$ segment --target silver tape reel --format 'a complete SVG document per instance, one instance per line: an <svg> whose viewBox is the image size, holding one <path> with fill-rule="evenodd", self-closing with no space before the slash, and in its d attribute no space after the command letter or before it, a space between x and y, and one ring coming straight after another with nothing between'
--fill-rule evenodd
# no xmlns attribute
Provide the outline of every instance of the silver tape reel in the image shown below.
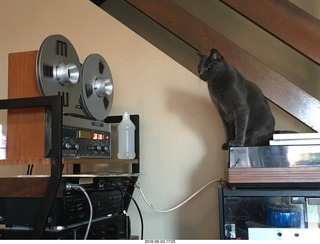
<svg viewBox="0 0 320 244"><path fill-rule="evenodd" d="M44 40L39 50L37 58L37 65L36 72L39 88L44 96L56 95L60 94L63 98L64 104L64 113L72 112L79 104L79 100L81 92L80 75L81 65L76 51L70 41L62 35L51 35Z"/></svg>
<svg viewBox="0 0 320 244"><path fill-rule="evenodd" d="M113 84L111 73L108 65L105 59L101 55L97 54L90 54L85 60L82 67L81 78L81 94L82 104L87 114L92 117L96 119L101 121L105 119L109 114L112 106L113 100L113 93L114 89Z"/></svg>

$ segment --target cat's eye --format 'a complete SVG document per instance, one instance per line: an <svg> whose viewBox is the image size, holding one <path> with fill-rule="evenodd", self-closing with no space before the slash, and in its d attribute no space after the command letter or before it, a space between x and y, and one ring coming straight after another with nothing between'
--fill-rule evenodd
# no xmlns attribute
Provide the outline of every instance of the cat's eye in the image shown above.
<svg viewBox="0 0 320 244"><path fill-rule="evenodd" d="M207 71L211 70L213 65L210 63L209 65L208 63L205 67L205 68Z"/></svg>

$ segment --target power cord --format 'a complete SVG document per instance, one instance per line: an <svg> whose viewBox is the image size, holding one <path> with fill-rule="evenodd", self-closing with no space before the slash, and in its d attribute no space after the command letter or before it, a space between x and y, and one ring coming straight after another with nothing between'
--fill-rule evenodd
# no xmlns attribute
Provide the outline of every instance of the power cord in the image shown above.
<svg viewBox="0 0 320 244"><path fill-rule="evenodd" d="M141 194L143 198L143 199L149 208L150 208L154 211L162 213L165 213L173 211L177 209L182 206L190 200L207 187L212 184L218 182L221 184L222 182L226 182L222 179L216 179L211 181L202 187L197 191L185 200L176 206L172 208L165 210L156 209L153 205L149 203L144 194L141 187L140 186L138 182L136 182L135 187L139 189L139 191Z"/></svg>
<svg viewBox="0 0 320 244"><path fill-rule="evenodd" d="M132 195L130 194L125 190L123 191L120 187L120 185L116 185L118 184L114 185L114 187L115 189L120 191L122 196L122 211L124 212L123 206L124 200L124 195L127 195L134 203L136 207L140 218L141 226L141 230L140 239L143 240L144 230L144 222L142 214L140 208L138 204Z"/></svg>
<svg viewBox="0 0 320 244"><path fill-rule="evenodd" d="M140 239L143 240L144 236L143 238L144 232L144 223L142 214L138 204L135 199L134 199L132 195L125 191L125 194L129 196L134 203L138 211L140 219L141 225L141 234Z"/></svg>
<svg viewBox="0 0 320 244"><path fill-rule="evenodd" d="M84 240L86 240L88 236L91 226L93 215L93 209L91 201L89 197L89 196L84 188L80 185L71 183L67 183L66 186L66 191L70 191L75 190L79 191L79 190L83 192L83 193L87 199L89 204L90 212L89 220L88 224L84 238Z"/></svg>

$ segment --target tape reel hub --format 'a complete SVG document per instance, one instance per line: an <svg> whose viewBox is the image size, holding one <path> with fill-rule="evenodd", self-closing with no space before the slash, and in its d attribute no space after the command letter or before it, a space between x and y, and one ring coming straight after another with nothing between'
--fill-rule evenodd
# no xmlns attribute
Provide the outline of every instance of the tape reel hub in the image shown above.
<svg viewBox="0 0 320 244"><path fill-rule="evenodd" d="M94 85L94 89L98 97L104 97L112 95L113 91L113 85L111 80L109 79L101 80L103 79L99 78L97 80L96 78Z"/></svg>
<svg viewBox="0 0 320 244"><path fill-rule="evenodd" d="M97 54L90 54L84 62L82 67L81 84L82 87L81 92L82 103L85 110L88 115L98 120L102 121L107 117L110 112L112 105L114 88L111 73L108 65L105 59L101 55Z"/></svg>
<svg viewBox="0 0 320 244"><path fill-rule="evenodd" d="M58 82L62 85L75 84L79 81L80 73L78 68L76 64L70 63L66 64L62 62L56 66L56 78Z"/></svg>

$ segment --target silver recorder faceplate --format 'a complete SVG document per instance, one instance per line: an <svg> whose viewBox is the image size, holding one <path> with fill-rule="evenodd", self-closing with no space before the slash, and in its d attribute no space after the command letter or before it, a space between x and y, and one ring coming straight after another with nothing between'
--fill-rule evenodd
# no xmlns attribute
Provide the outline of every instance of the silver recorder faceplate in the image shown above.
<svg viewBox="0 0 320 244"><path fill-rule="evenodd" d="M67 158L111 158L111 124L106 123L99 121L75 117L68 115L63 115L62 138L62 157ZM46 136L46 148L47 156L50 154L51 142L50 119L47 118L48 123Z"/></svg>
<svg viewBox="0 0 320 244"><path fill-rule="evenodd" d="M70 116L63 116L62 143L62 149L63 157L98 158L111 158L111 125L100 121L89 120Z"/></svg>

